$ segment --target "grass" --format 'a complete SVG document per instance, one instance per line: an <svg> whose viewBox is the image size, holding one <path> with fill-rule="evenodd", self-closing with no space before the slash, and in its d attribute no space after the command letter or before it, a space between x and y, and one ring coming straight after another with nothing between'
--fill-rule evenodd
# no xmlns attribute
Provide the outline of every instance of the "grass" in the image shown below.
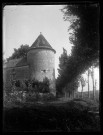
<svg viewBox="0 0 103 135"><path fill-rule="evenodd" d="M91 101L91 103L88 99L87 101L82 99L74 99L74 100L63 102L47 102L41 103L37 102L33 103L34 102L21 103L19 102L13 105L5 106L4 109L4 119L3 117L4 125L4 131L7 132L17 132L31 131L36 132L41 131L39 132L45 131L49 131L68 132L74 132L78 131L82 132L87 131L100 131L99 117L98 119L95 115L95 114L92 113L92 114L87 111L92 110L95 111L98 110L98 104L95 109L96 110L93 110L93 108L96 104Z"/></svg>

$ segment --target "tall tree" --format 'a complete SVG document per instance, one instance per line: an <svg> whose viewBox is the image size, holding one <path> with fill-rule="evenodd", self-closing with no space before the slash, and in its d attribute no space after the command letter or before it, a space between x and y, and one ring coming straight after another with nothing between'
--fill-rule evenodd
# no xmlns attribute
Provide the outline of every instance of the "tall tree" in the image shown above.
<svg viewBox="0 0 103 135"><path fill-rule="evenodd" d="M79 80L80 79L76 80L78 79L74 80L66 85L63 90L65 94L65 98L67 94L68 95L69 93L69 97L75 98L74 97L74 95L77 90L78 90Z"/></svg>
<svg viewBox="0 0 103 135"><path fill-rule="evenodd" d="M96 90L97 85L97 80L95 78L95 92L97 89Z"/></svg>
<svg viewBox="0 0 103 135"><path fill-rule="evenodd" d="M76 69L75 65L75 61L78 62L78 60L76 59L73 60L72 57L67 55L67 50L63 48L63 52L59 58L59 66L58 73L59 73L58 77L56 81L57 85L56 84L58 93L59 93L63 94L64 92L66 97L66 93L69 93L69 96L74 94L72 93L77 90L78 86L79 85L78 80L80 76L79 76L76 78L75 78L72 80L72 76L74 76L76 75L72 73L75 73L75 67ZM62 86L60 85L64 83L65 84L65 82L66 81L69 83L66 83L67 84L63 86L65 87L60 87ZM65 72L68 67L70 68L70 71L67 73ZM66 79L67 80L64 80L65 77ZM70 81L71 79L72 81ZM67 78L66 77L67 75Z"/></svg>
<svg viewBox="0 0 103 135"><path fill-rule="evenodd" d="M94 77L94 66L92 66L91 69L92 69L91 72L92 81L93 87L93 100L95 97L95 90Z"/></svg>
<svg viewBox="0 0 103 135"><path fill-rule="evenodd" d="M64 47L63 49L63 52L59 58L59 69L58 70L59 76L62 75L63 72L67 63L68 58L67 51Z"/></svg>
<svg viewBox="0 0 103 135"><path fill-rule="evenodd" d="M89 79L91 72L91 70L89 68L87 72L89 73L87 73L88 79L87 83L88 81L88 98L90 98L90 91L89 86L90 88L89 83Z"/></svg>
<svg viewBox="0 0 103 135"><path fill-rule="evenodd" d="M80 81L78 81L78 88L76 96L77 94L77 98L79 98L79 93Z"/></svg>
<svg viewBox="0 0 103 135"><path fill-rule="evenodd" d="M60 77L61 82L59 86L60 88L65 87L65 85L71 82L75 79L81 74L87 70L99 57L98 58L99 54L99 5L97 4L86 4L82 5L68 5L62 9L62 11L64 14L64 19L70 22L71 23L69 28L68 31L72 31L71 33L70 40L73 45L71 56L68 59L67 64L64 70L62 75Z"/></svg>
<svg viewBox="0 0 103 135"><path fill-rule="evenodd" d="M21 45L18 49L14 48L14 53L12 54L13 55L8 58L7 57L7 61L14 59L21 58L21 57L25 57L26 56L29 49L30 48L29 45Z"/></svg>
<svg viewBox="0 0 103 135"><path fill-rule="evenodd" d="M86 83L85 79L81 76L80 80L82 88L81 95L82 99L83 97L83 89L86 84Z"/></svg>
<svg viewBox="0 0 103 135"><path fill-rule="evenodd" d="M65 73L64 72L67 62L68 58L67 51L64 47L63 49L63 52L59 58L59 66L58 73L59 73L58 77L56 81L57 91L58 93L62 93L63 95L63 92L61 88L59 86L61 82L60 83L61 79L60 81L61 76ZM64 91L65 91L65 90L64 89Z"/></svg>

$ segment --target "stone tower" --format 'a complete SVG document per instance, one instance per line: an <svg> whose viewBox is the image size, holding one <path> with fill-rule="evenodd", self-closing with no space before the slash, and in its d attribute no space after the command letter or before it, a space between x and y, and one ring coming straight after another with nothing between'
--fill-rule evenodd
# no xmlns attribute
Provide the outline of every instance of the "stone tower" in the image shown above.
<svg viewBox="0 0 103 135"><path fill-rule="evenodd" d="M28 53L27 54L27 60L30 70L30 75L31 79L34 79L42 82L45 77L47 77L49 80L50 86L49 84L50 90L50 92L54 94L54 95L56 94L55 85L55 54L56 52L51 46L41 33L40 34L33 44L32 45Z"/></svg>

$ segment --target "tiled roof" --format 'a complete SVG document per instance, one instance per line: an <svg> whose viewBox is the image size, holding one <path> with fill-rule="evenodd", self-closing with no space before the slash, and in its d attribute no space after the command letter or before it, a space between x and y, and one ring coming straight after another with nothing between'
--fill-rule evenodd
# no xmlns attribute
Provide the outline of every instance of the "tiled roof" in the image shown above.
<svg viewBox="0 0 103 135"><path fill-rule="evenodd" d="M32 45L31 48L36 48L40 47L49 48L53 49L51 46L42 34L40 32L40 34Z"/></svg>
<svg viewBox="0 0 103 135"><path fill-rule="evenodd" d="M21 59L16 65L16 67L23 66L29 65L27 63L27 57L25 57Z"/></svg>
<svg viewBox="0 0 103 135"><path fill-rule="evenodd" d="M7 62L3 65L3 68L11 68L16 67L23 66L27 65L27 58L25 57L23 58L22 58L11 60Z"/></svg>
<svg viewBox="0 0 103 135"><path fill-rule="evenodd" d="M33 48L46 48L51 49L55 52L56 52L51 46L42 34L40 32L40 34L30 48L32 49ZM14 59L9 61L4 64L3 63L3 68L11 68L16 67L29 65L27 63L27 57L23 57L25 58Z"/></svg>

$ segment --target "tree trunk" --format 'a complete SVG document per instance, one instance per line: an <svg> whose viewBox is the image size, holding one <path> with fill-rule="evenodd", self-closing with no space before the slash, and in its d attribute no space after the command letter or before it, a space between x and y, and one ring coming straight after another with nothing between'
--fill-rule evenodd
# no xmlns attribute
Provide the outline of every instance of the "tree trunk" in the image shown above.
<svg viewBox="0 0 103 135"><path fill-rule="evenodd" d="M77 97L78 98L80 97L79 93L80 95L79 91L79 87L78 86Z"/></svg>
<svg viewBox="0 0 103 135"><path fill-rule="evenodd" d="M81 96L83 99L83 85L82 88Z"/></svg>
<svg viewBox="0 0 103 135"><path fill-rule="evenodd" d="M95 81L95 91L96 93L96 89L97 83L95 79Z"/></svg>
<svg viewBox="0 0 103 135"><path fill-rule="evenodd" d="M95 90L96 92L96 87L97 83L95 79Z"/></svg>
<svg viewBox="0 0 103 135"><path fill-rule="evenodd" d="M93 100L95 98L95 94L94 81L94 69L92 65L92 77L93 89Z"/></svg>
<svg viewBox="0 0 103 135"><path fill-rule="evenodd" d="M95 99L95 93L94 82L94 78L93 80L93 99Z"/></svg>
<svg viewBox="0 0 103 135"><path fill-rule="evenodd" d="M90 98L90 94L89 85L89 69L88 71L88 98Z"/></svg>

